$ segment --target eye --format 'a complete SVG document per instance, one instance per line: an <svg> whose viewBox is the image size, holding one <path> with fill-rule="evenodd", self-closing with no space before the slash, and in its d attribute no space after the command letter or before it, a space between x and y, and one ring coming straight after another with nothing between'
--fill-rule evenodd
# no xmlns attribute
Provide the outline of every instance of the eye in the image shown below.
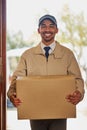
<svg viewBox="0 0 87 130"><path fill-rule="evenodd" d="M46 26L47 25L43 24L42 23L41 28L45 28Z"/></svg>
<svg viewBox="0 0 87 130"><path fill-rule="evenodd" d="M50 24L50 27L53 28L56 26L54 24Z"/></svg>

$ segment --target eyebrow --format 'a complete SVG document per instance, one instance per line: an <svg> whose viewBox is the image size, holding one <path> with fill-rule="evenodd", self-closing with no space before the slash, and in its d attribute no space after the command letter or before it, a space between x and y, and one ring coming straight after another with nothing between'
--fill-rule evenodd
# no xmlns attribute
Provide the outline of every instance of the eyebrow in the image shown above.
<svg viewBox="0 0 87 130"><path fill-rule="evenodd" d="M49 25L56 25L54 23L50 23ZM41 25L47 25L45 23L41 23Z"/></svg>

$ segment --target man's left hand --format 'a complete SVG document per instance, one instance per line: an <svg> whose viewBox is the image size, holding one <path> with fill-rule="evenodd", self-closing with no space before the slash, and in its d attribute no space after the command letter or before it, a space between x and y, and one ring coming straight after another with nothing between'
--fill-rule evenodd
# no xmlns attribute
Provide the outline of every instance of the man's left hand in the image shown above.
<svg viewBox="0 0 87 130"><path fill-rule="evenodd" d="M77 90L72 94L70 94L66 96L67 101L75 105L79 103L81 101L82 97L81 93L79 93L81 92Z"/></svg>

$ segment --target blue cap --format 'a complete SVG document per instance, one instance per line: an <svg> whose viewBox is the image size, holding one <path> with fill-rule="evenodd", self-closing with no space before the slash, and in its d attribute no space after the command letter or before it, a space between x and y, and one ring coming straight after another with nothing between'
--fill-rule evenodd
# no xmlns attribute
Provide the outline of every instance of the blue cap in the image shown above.
<svg viewBox="0 0 87 130"><path fill-rule="evenodd" d="M51 15L46 15L42 16L39 20L39 27L43 21L47 19L51 21L57 26L57 22L55 17Z"/></svg>

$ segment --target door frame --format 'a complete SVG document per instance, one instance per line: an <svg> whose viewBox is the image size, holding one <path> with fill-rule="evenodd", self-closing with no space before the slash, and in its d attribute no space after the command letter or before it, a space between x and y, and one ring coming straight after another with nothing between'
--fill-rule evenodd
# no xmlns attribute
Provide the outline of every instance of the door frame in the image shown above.
<svg viewBox="0 0 87 130"><path fill-rule="evenodd" d="M6 130L6 0L0 0L0 130Z"/></svg>

